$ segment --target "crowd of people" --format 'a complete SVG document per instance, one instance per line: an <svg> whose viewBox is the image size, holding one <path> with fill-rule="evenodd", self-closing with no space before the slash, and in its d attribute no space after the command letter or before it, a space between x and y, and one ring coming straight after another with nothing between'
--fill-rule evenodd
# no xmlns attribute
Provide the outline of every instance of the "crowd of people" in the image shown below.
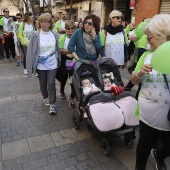
<svg viewBox="0 0 170 170"><path fill-rule="evenodd" d="M51 15L47 13L41 14L36 20L31 12L27 12L23 15L17 12L16 17L9 17L9 11L7 7L3 9L4 16L0 21L0 28L1 32L0 41L0 54L2 58L6 57L9 62L16 60L16 66L20 66L23 62L24 70L24 74L29 76L38 75L41 92L45 106L49 106L49 113L54 115L57 111L55 106L56 100L56 89L55 84L56 78L60 83L60 97L66 100L65 87L68 78L70 83L71 92L68 99L70 108L75 109L75 100L79 100L76 95L76 91L72 81L73 72L68 71L66 67L69 62L80 60L89 60L94 61L101 58L112 58L122 69L127 67L127 61L133 58L133 63L128 69L132 75L130 80L126 87L130 89L135 85L140 85L139 91L136 96L138 103L136 114L140 121L139 139L136 154L136 170L145 170L145 169L150 152L156 161L156 170L167 170L164 159L170 155L170 123L167 118L167 114L170 107L170 98L167 86L165 81L156 81L158 72L151 67L151 60L155 50L162 44L170 40L170 15L166 14L159 14L148 20L142 37L137 37L136 30L131 22L122 22L123 14L117 10L113 10L109 15L108 25L102 28L100 25L100 18L93 14L87 15L83 20L79 18L77 25L71 20L67 20L67 12L63 11L60 18L57 14ZM90 90L98 88L91 84L88 79L83 79L82 85L87 96ZM104 78L104 84L115 91L116 86L111 84L109 79ZM160 80L164 80L164 76L159 74ZM170 85L170 76L167 76L169 87ZM124 90L119 87L118 89L121 94Z"/></svg>

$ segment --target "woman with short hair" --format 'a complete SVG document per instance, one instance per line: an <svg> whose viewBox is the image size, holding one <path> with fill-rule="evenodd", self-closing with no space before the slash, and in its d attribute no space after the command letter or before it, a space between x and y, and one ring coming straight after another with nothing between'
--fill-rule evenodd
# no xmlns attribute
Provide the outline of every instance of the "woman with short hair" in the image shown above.
<svg viewBox="0 0 170 170"><path fill-rule="evenodd" d="M155 51L160 45L165 43L170 40L170 14L160 14L153 17L148 23L145 28L144 32L147 36L149 42L151 46L151 50L146 52L141 56L133 73L131 80L133 84L141 84L141 90L139 93L138 100L139 108L137 113L140 120L140 124L139 139L137 146L136 155L136 170L145 170L145 169L149 155L151 154L156 161L156 170L164 170L168 169L164 163L164 159L170 155L170 123L168 119L167 119L170 106L170 98L168 89L168 85L170 88L170 75L166 75L167 79L167 84L164 77L165 76L152 68L151 63L152 57ZM159 145L156 145L160 139L161 143L160 141ZM160 60L161 62L161 56L159 56Z"/></svg>
<svg viewBox="0 0 170 170"><path fill-rule="evenodd" d="M39 22L40 30L34 32L30 40L29 45L27 51L27 66L28 76L31 77L33 73L34 74L35 74L37 69L39 80L41 93L43 97L43 101L46 106L49 106L49 113L51 114L55 114L56 112L56 92L55 81L58 65L58 60L60 57L60 51L58 45L58 36L52 31L53 27L53 22L51 16L48 14L42 14L39 18Z"/></svg>
<svg viewBox="0 0 170 170"><path fill-rule="evenodd" d="M73 109L75 108L75 103L74 101L76 94L74 87L71 80L72 80L72 74L74 74L70 71L67 71L66 68L66 62L71 62L73 59L73 57L68 50L68 44L72 35L76 29L75 22L71 21L72 20L67 20L65 24L66 34L63 34L59 39L59 45L61 52L61 65L59 70L58 71L57 76L59 80L60 78L60 96L62 99L66 98L64 90L66 82L67 82L68 76L70 81L69 81L71 88L71 93L68 99L69 101L69 107Z"/></svg>
<svg viewBox="0 0 170 170"><path fill-rule="evenodd" d="M105 51L106 57L111 58L120 66L122 66L126 65L127 57L127 50L126 41L125 41L127 37L125 36L128 36L124 33L124 29L122 25L122 16L123 18L122 12L121 12L117 10L113 10L109 15L110 20L110 24L105 27L104 28L100 35L102 45L105 49Z"/></svg>

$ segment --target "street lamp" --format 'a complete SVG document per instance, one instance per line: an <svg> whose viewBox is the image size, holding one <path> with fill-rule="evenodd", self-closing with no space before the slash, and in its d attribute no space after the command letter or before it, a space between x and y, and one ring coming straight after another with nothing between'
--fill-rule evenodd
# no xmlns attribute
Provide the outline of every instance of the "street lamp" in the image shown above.
<svg viewBox="0 0 170 170"><path fill-rule="evenodd" d="M91 14L91 6L92 0L89 0L89 14Z"/></svg>

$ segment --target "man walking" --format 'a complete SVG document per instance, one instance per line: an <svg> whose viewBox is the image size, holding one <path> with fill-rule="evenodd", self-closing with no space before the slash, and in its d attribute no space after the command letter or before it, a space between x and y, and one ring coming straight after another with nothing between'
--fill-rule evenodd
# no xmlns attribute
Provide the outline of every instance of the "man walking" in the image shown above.
<svg viewBox="0 0 170 170"><path fill-rule="evenodd" d="M67 20L67 12L65 11L63 11L61 17L61 19L57 21L56 26L57 30L59 34L58 34L60 38L61 34L65 34L66 32L65 28L65 24Z"/></svg>
<svg viewBox="0 0 170 170"><path fill-rule="evenodd" d="M10 61L14 60L15 56L15 47L14 42L12 29L11 22L12 21L9 17L9 12L8 8L4 8L3 10L4 16L5 17L1 18L0 23L0 30L3 31L3 43L4 47L7 60ZM9 51L9 49L12 55L12 60L10 60Z"/></svg>

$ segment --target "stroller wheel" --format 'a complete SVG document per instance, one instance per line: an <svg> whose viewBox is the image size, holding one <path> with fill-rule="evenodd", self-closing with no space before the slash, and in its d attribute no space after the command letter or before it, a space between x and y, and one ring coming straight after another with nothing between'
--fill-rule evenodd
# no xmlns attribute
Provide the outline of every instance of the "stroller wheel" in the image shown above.
<svg viewBox="0 0 170 170"><path fill-rule="evenodd" d="M105 155L109 156L111 153L111 146L107 139L103 139L101 147L103 148L103 151Z"/></svg>
<svg viewBox="0 0 170 170"><path fill-rule="evenodd" d="M134 140L131 138L129 138L126 142L127 149L128 148L132 148L134 144Z"/></svg>
<svg viewBox="0 0 170 170"><path fill-rule="evenodd" d="M128 133L124 134L124 140L126 144L127 148L132 148L134 144L135 135L134 134L134 129L133 131Z"/></svg>
<svg viewBox="0 0 170 170"><path fill-rule="evenodd" d="M80 119L77 113L74 113L72 117L73 123L73 125L75 129L79 129L80 127Z"/></svg>

